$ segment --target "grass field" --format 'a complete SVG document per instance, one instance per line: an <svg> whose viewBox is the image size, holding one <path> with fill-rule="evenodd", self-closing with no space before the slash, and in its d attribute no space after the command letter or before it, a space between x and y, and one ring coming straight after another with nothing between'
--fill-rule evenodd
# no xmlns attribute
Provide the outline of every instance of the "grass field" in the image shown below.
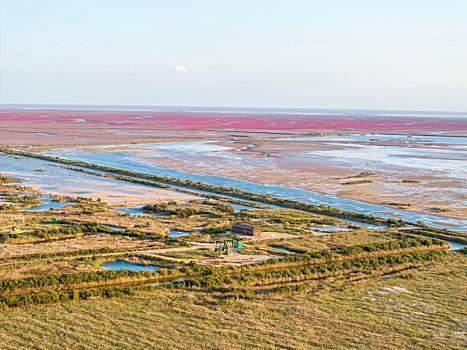
<svg viewBox="0 0 467 350"><path fill-rule="evenodd" d="M311 234L307 235L297 236L297 239L276 239L272 244L286 247L292 249L300 249L309 251L352 246L357 242L360 244L369 244L381 242L386 242L395 238L391 236L391 231L380 231L362 228L358 230L351 231L333 232L333 233L320 236L315 236Z"/></svg>
<svg viewBox="0 0 467 350"><path fill-rule="evenodd" d="M465 262L466 258L457 253L451 253L449 257L418 269L404 272L381 279L368 280L358 283L323 287L319 292L285 295L275 294L271 296L238 301L220 302L203 293L184 290L159 290L148 292L141 291L129 297L80 301L2 310L0 317L0 347L7 349L29 348L33 343L37 349L104 349L108 348L135 349L147 348L166 349L276 349L464 349L466 344L467 307L465 297L467 293Z"/></svg>

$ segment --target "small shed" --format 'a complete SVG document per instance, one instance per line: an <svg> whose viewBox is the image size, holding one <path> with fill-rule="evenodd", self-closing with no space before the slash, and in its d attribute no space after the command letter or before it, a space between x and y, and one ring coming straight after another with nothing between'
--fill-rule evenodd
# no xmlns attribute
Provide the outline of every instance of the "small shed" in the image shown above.
<svg viewBox="0 0 467 350"><path fill-rule="evenodd" d="M261 229L250 224L244 223L233 223L231 231L235 234L239 234L253 236L261 236Z"/></svg>

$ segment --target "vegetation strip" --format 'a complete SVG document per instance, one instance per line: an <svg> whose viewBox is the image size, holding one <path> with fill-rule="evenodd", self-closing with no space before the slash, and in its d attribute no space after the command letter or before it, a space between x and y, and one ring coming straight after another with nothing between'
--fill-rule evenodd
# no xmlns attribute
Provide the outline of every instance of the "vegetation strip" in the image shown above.
<svg viewBox="0 0 467 350"><path fill-rule="evenodd" d="M296 282L303 283L318 279L324 279L342 276L351 276L352 271L362 273L371 277L371 271L378 270L387 266L387 271L382 273L390 273L392 267L401 266L398 270L403 270L416 267L416 264L428 261L433 261L445 255L445 251L438 251L423 253L415 253L392 256L384 256L372 259L363 259L296 269L286 269L270 272L265 271L246 274L219 274L202 277L195 277L166 284L151 285L88 287L84 286L83 289L59 290L33 293L24 295L0 295L0 306L7 307L13 307L34 304L40 304L82 299L87 299L93 297L113 297L132 294L138 289L171 288L234 288L238 286L249 287L275 285L280 285L274 288L276 292L295 292L303 289L300 284L295 287L290 287L287 283ZM19 286L23 287L42 286L52 283L57 284L61 281L64 286L71 285L74 281L85 282L93 282L100 279L108 280L115 276L128 279L135 276L154 275L158 273L124 271L106 271L99 273L82 273L69 276L65 275L51 276L42 279L36 277L28 279L16 280L0 285L3 290L15 289Z"/></svg>
<svg viewBox="0 0 467 350"><path fill-rule="evenodd" d="M373 271L381 271L387 266L391 267L401 265L405 268L411 264L419 262L436 260L438 258L444 256L447 252L438 250L436 251L421 253L412 253L379 257L371 259L362 259L312 266L305 266L300 268L288 269L282 269L271 271L263 271L240 274L217 275L195 278L188 278L178 282L174 282L173 286L178 287L191 288L195 287L200 288L215 288L229 286L233 287L242 286L250 286L254 287L281 283L300 282L339 276L357 272L367 273Z"/></svg>
<svg viewBox="0 0 467 350"><path fill-rule="evenodd" d="M273 259L252 265L215 267L208 265L198 265L194 264L177 269L159 269L153 272L143 271L138 272L125 270L115 271L106 271L84 272L69 274L38 276L15 279L0 280L0 293L10 293L17 290L31 289L49 287L57 287L61 289L67 286L90 283L114 281L120 279L121 283L132 282L138 280L143 281L163 279L170 277L213 276L244 276L250 273L270 273L275 269L285 269L304 265L330 263L345 264L346 260L365 259L378 259L384 257L388 259L392 256L426 254L432 254L428 251L441 251L446 248L446 244L435 239L421 238L407 238L403 240L379 244L367 245L306 254L300 254L287 256L281 259ZM383 256L373 256L377 253Z"/></svg>
<svg viewBox="0 0 467 350"><path fill-rule="evenodd" d="M467 244L467 234L462 232L446 230L447 229L436 229L428 227L421 227L423 228L411 229L403 229L404 234L405 233L421 236L431 237L443 240L448 240L463 244Z"/></svg>

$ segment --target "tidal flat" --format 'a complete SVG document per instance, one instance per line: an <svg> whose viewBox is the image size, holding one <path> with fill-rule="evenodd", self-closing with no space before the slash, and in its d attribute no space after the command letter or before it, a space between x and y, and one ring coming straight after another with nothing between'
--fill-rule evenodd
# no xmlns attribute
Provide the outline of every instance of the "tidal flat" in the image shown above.
<svg viewBox="0 0 467 350"><path fill-rule="evenodd" d="M461 349L465 341L465 248L467 238L465 155L467 125L462 118L447 119L440 134L440 118L401 117L397 120L380 117L297 115L278 116L111 111L0 110L0 310L0 342L7 348L21 348L33 343L39 348L203 348L207 349L266 348L432 348Z"/></svg>

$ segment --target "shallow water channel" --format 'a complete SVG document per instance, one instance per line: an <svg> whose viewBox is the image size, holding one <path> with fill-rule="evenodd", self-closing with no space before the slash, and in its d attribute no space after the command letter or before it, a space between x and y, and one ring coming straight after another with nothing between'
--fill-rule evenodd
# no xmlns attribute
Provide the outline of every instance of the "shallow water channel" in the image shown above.
<svg viewBox="0 0 467 350"><path fill-rule="evenodd" d="M420 220L433 227L467 231L467 219L454 218L438 215L419 213L390 207L382 205L373 204L336 196L316 193L299 188L257 183L218 176L199 174L153 165L139 159L137 154L130 150L122 151L94 152L76 148L68 148L63 153L55 152L50 155L69 159L89 162L101 165L164 176L205 183L218 186L233 187L243 191L261 194L269 194L275 197L294 199L307 203L328 205L340 209L378 216L385 219L390 218L403 219L410 222L416 222ZM135 148L139 145L130 145Z"/></svg>

